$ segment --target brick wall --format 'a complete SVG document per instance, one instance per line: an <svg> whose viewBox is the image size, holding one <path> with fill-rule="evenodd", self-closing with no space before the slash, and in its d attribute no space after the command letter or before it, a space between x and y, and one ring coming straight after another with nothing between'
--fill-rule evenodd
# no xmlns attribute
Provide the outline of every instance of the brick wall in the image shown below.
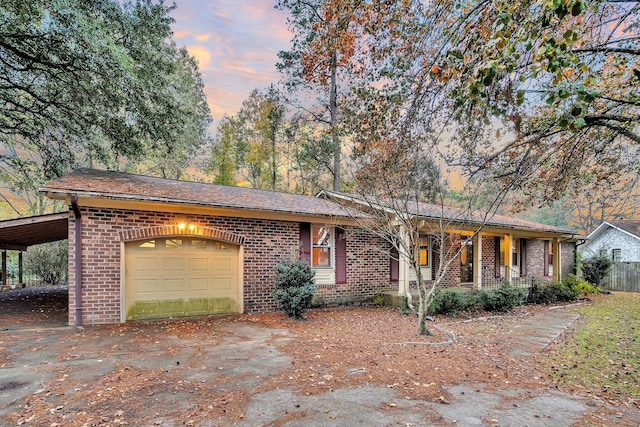
<svg viewBox="0 0 640 427"><path fill-rule="evenodd" d="M526 269L527 275L535 277L539 279L543 279L549 276L545 276L544 267L544 247L548 242L548 241L536 239L527 239L526 248Z"/></svg>
<svg viewBox="0 0 640 427"><path fill-rule="evenodd" d="M118 323L121 319L120 309L121 301L121 241L117 236L124 231L142 228L166 226L184 222L244 236L243 292L245 312L264 312L276 310L276 303L271 296L274 273L273 268L280 261L297 258L299 253L299 222L251 219L109 209L81 208L82 218L82 286L83 324ZM347 227L347 250L348 256L347 285L329 286L319 290L326 300L362 300L389 286L389 258L382 249L385 245L363 231ZM69 322L74 325L75 295L73 285L75 278L76 264L74 248L74 217L70 213L69 230L69 305Z"/></svg>
<svg viewBox="0 0 640 427"><path fill-rule="evenodd" d="M362 229L354 227L348 227L345 232L346 241L347 269L347 284L331 285L319 285L314 300L314 304L323 305L323 304L344 303L363 301L368 299L375 295L385 291L398 289L397 283L390 284L390 260L389 256L390 244L376 237Z"/></svg>
<svg viewBox="0 0 640 427"><path fill-rule="evenodd" d="M440 283L440 287L446 288L449 287L460 287L461 265L459 254L456 255L461 245L461 235L447 235L444 239L444 251L443 249L444 259L440 260L441 268L455 255L456 256L448 266L443 278Z"/></svg>
<svg viewBox="0 0 640 427"><path fill-rule="evenodd" d="M496 238L493 236L482 236L482 261L483 275L482 273L483 280L497 281L496 275L500 275L499 269L496 273Z"/></svg>
<svg viewBox="0 0 640 427"><path fill-rule="evenodd" d="M561 273L561 277L565 277L571 274L576 274L576 246L575 242L561 242L561 265L562 269Z"/></svg>

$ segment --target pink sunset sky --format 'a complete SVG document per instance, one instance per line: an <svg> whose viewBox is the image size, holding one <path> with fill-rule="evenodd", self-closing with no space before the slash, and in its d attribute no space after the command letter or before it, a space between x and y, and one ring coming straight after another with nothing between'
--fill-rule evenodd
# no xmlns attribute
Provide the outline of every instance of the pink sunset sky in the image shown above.
<svg viewBox="0 0 640 427"><path fill-rule="evenodd" d="M175 21L173 28L175 41L180 45L186 46L189 52L198 59L207 98L215 123L219 121L225 113L234 114L238 112L243 101L255 87L262 87L277 82L280 76L275 67L278 51L289 49L292 36L286 25L287 12L274 9L275 0L219 0L209 1L187 0L175 0L177 8L171 13Z"/></svg>

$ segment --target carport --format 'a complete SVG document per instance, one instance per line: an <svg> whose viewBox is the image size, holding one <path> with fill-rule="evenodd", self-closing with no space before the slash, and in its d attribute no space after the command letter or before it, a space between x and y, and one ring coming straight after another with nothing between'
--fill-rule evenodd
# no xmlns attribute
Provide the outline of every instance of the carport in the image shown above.
<svg viewBox="0 0 640 427"><path fill-rule="evenodd" d="M18 283L23 284L23 253L29 246L63 240L68 238L68 220L69 214L66 212L43 215L0 221L0 249L2 252L2 259L1 263L2 273L2 290L8 290L7 277L7 250L19 251L18 259L19 269Z"/></svg>

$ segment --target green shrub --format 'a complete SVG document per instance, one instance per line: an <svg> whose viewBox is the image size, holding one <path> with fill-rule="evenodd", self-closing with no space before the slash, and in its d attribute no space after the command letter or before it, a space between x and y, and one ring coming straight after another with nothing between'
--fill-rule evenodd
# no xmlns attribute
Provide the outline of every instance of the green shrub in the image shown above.
<svg viewBox="0 0 640 427"><path fill-rule="evenodd" d="M435 292L433 300L428 310L429 314L452 315L470 308L477 306L479 303L479 298L477 292L459 289L441 289L437 288Z"/></svg>
<svg viewBox="0 0 640 427"><path fill-rule="evenodd" d="M607 275L613 261L605 256L598 255L582 260L581 270L586 281L597 286L602 286L604 279Z"/></svg>
<svg viewBox="0 0 640 427"><path fill-rule="evenodd" d="M563 283L568 286L575 291L577 295L590 295L597 294L599 291L598 287L593 284L586 281L570 273L567 278L563 279Z"/></svg>
<svg viewBox="0 0 640 427"><path fill-rule="evenodd" d="M29 247L25 255L25 266L27 270L41 279L44 284L51 285L60 285L66 283L67 279L68 265L68 251L67 240L57 242L41 244Z"/></svg>
<svg viewBox="0 0 640 427"><path fill-rule="evenodd" d="M559 302L573 301L577 299L578 295L577 291L565 283L561 282L552 282L548 283L534 282L529 291L527 298L527 302L534 304L549 304Z"/></svg>
<svg viewBox="0 0 640 427"><path fill-rule="evenodd" d="M310 307L317 287L314 283L315 273L307 262L299 261L285 261L275 266L276 275L275 282L275 289L272 295L277 300L279 308L283 310L290 318L302 319L304 313Z"/></svg>
<svg viewBox="0 0 640 427"><path fill-rule="evenodd" d="M523 303L525 299L525 293L523 289L506 284L500 286L498 289L481 291L481 300L483 308L488 311L506 312Z"/></svg>

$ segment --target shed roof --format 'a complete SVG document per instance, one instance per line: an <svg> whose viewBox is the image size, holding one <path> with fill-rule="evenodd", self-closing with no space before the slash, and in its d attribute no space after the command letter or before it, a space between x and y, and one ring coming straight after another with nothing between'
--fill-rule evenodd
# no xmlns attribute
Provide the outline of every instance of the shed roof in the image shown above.
<svg viewBox="0 0 640 427"><path fill-rule="evenodd" d="M177 204L249 210L267 212L298 214L325 217L348 217L355 213L331 201L309 196L257 189L169 179L117 172L91 169L80 169L47 183L39 190L51 198L63 198L73 194L79 196L121 200L173 203Z"/></svg>
<svg viewBox="0 0 640 427"><path fill-rule="evenodd" d="M620 230L623 232L628 234L635 238L640 240L640 220L616 220L612 221L606 221L601 224L586 237L587 241L593 241L597 239L602 233L608 229L612 228Z"/></svg>
<svg viewBox="0 0 640 427"><path fill-rule="evenodd" d="M19 250L25 250L29 246L61 240L67 239L68 235L68 222L69 214L65 212L60 213L22 218L0 221L0 249Z"/></svg>
<svg viewBox="0 0 640 427"><path fill-rule="evenodd" d="M615 221L609 221L612 225L635 236L635 237L640 238L640 220L617 220Z"/></svg>

